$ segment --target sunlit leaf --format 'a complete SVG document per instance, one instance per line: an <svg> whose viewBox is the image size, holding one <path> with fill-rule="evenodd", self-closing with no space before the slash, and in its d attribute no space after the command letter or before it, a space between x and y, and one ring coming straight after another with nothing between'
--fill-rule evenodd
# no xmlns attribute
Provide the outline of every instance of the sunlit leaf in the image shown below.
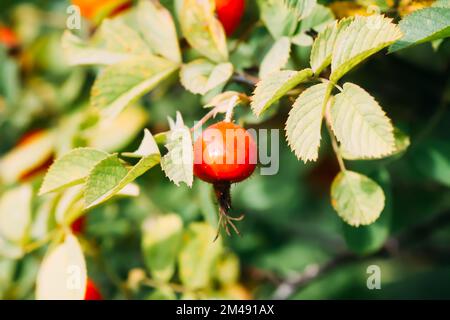
<svg viewBox="0 0 450 320"><path fill-rule="evenodd" d="M361 174L347 170L338 174L334 180L331 187L331 200L334 208L342 219L351 226L369 225L378 219L385 205L385 197L382 189L375 181Z"/></svg>
<svg viewBox="0 0 450 320"><path fill-rule="evenodd" d="M193 93L200 94L204 94L213 89L225 83L232 75L233 71L233 67L231 63L214 64L204 59L198 59L182 66L180 73L180 79L183 86Z"/></svg>
<svg viewBox="0 0 450 320"><path fill-rule="evenodd" d="M320 74L321 71L329 65L331 64L332 54L333 50L338 34L344 30L351 23L352 19L342 19L339 23L335 22L328 24L318 35L316 39L313 44L311 51L310 60L311 67L316 74Z"/></svg>
<svg viewBox="0 0 450 320"><path fill-rule="evenodd" d="M373 178L380 184L384 191L386 198L386 204L379 218L372 224L355 228L347 224L344 224L343 235L350 250L356 253L364 255L375 252L381 248L385 243L390 234L392 221L392 198L391 181L389 173L385 168L377 171Z"/></svg>
<svg viewBox="0 0 450 320"><path fill-rule="evenodd" d="M66 30L62 38L62 46L64 50L65 59L69 65L108 65L118 63L129 59L133 56L127 53L110 51L104 48L91 46L75 35Z"/></svg>
<svg viewBox="0 0 450 320"><path fill-rule="evenodd" d="M287 140L291 148L295 153L297 157L305 162L317 160L321 137L321 125L325 109L325 105L331 92L332 87L326 83L321 83L311 87L302 92L295 102L289 114L286 124L286 132Z"/></svg>
<svg viewBox="0 0 450 320"><path fill-rule="evenodd" d="M144 37L148 42L154 52L168 59L177 63L181 63L181 54L178 43L178 40L174 23L169 11L162 6L159 2L153 1L147 1L141 0L138 5L136 13L140 29Z"/></svg>
<svg viewBox="0 0 450 320"><path fill-rule="evenodd" d="M78 241L73 235L69 234L62 243L49 252L44 259L39 270L36 283L36 300L84 300L87 280L87 274L86 265L82 250Z"/></svg>
<svg viewBox="0 0 450 320"><path fill-rule="evenodd" d="M129 184L160 162L161 157L159 152L144 157L134 166L129 170L120 160L116 154L111 155L96 164L89 174L86 183L84 199L86 209L90 208L106 201L118 193Z"/></svg>
<svg viewBox="0 0 450 320"><path fill-rule="evenodd" d="M137 99L152 89L159 83L177 69L177 65L168 60L150 55L139 58L122 62L105 68L95 81L91 91L91 105L101 110L103 116L107 118L113 118L118 115L121 111L133 101Z"/></svg>
<svg viewBox="0 0 450 320"><path fill-rule="evenodd" d="M303 19L311 14L315 6L316 6L317 0L284 0L285 5L291 10L294 10L299 20Z"/></svg>
<svg viewBox="0 0 450 320"><path fill-rule="evenodd" d="M306 69L299 71L286 70L273 73L257 83L254 93L252 97L251 107L255 115L259 116L269 107L289 91L299 84L309 79L313 74L311 69Z"/></svg>
<svg viewBox="0 0 450 320"><path fill-rule="evenodd" d="M422 43L450 37L450 6L448 7L430 7L415 11L400 21L399 26L404 35L401 39L394 43L389 49L390 52L394 52L400 50Z"/></svg>
<svg viewBox="0 0 450 320"><path fill-rule="evenodd" d="M264 24L268 29L272 36L276 39L280 38L284 36L292 36L297 28L298 22L298 18L294 10L290 10L284 3L284 0L258 0L258 5L260 9L260 17Z"/></svg>
<svg viewBox="0 0 450 320"><path fill-rule="evenodd" d="M360 87L351 83L345 83L342 92L336 95L330 111L333 131L344 150L356 157L373 158L382 157L390 154L394 151L395 143L392 123L385 113L373 97Z"/></svg>
<svg viewBox="0 0 450 320"><path fill-rule="evenodd" d="M171 130L168 135L165 146L168 151L161 160L161 165L167 177L178 186L183 181L187 186L191 187L193 182L193 152L191 132L189 128L185 126L180 114L177 112L177 119L175 124L172 120Z"/></svg>
<svg viewBox="0 0 450 320"><path fill-rule="evenodd" d="M100 161L108 156L108 154L102 151L91 148L79 148L71 151L54 162L49 169L45 177L40 190L40 194L56 191L64 188L84 182L84 180L88 175L91 169Z"/></svg>
<svg viewBox="0 0 450 320"><path fill-rule="evenodd" d="M123 156L130 157L135 157L140 158L148 156L159 153L159 150L155 140L151 133L148 129L144 129L144 137L140 145L136 151L129 153L122 153Z"/></svg>
<svg viewBox="0 0 450 320"><path fill-rule="evenodd" d="M393 43L401 37L402 33L396 24L392 23L392 19L379 15L373 15L368 17L356 16L350 24L341 32L339 32L333 49L332 58L332 72L330 78L331 81L335 82L354 67L370 56Z"/></svg>
<svg viewBox="0 0 450 320"><path fill-rule="evenodd" d="M274 72L279 71L287 64L290 54L291 42L288 37L282 37L278 39L267 53L261 63L259 75L262 79L263 78Z"/></svg>
<svg viewBox="0 0 450 320"><path fill-rule="evenodd" d="M207 0L200 1L196 0L180 0L180 8L178 11L180 23L183 34L190 45L202 55L216 62L226 62L228 59L228 52L225 33L222 25L216 17L214 2Z"/></svg>

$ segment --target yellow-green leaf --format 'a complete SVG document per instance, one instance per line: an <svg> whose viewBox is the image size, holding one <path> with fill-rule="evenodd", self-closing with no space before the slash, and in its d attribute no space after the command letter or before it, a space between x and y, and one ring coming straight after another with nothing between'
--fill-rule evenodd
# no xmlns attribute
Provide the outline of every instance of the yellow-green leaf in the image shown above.
<svg viewBox="0 0 450 320"><path fill-rule="evenodd" d="M330 110L332 128L343 149L354 156L366 158L376 158L388 155L394 151L394 140L393 127L390 120L382 109L372 96L359 86L351 83L345 83L342 92L336 95Z"/></svg>
<svg viewBox="0 0 450 320"><path fill-rule="evenodd" d="M42 185L40 189L40 194L57 191L70 186L84 182L84 180L88 175L91 169L100 161L109 155L105 152L91 148L79 148L71 151L55 161L51 166L45 177Z"/></svg>
<svg viewBox="0 0 450 320"><path fill-rule="evenodd" d="M113 118L118 115L121 111L133 101L137 99L155 87L156 85L167 77L179 67L176 64L168 60L151 55L147 55L106 67L98 77L93 85L91 93L91 105L101 110L102 114L105 118Z"/></svg>
<svg viewBox="0 0 450 320"><path fill-rule="evenodd" d="M325 109L325 105L331 92L332 86L326 83L322 83L313 86L305 90L296 100L289 114L286 124L286 134L288 143L298 158L303 160L304 162L317 160L321 137L321 126Z"/></svg>
<svg viewBox="0 0 450 320"><path fill-rule="evenodd" d="M259 74L260 78L264 78L274 72L280 71L287 63L290 55L291 42L289 37L282 37L276 41L271 48L267 53L261 63Z"/></svg>
<svg viewBox="0 0 450 320"><path fill-rule="evenodd" d="M214 64L207 60L203 59L198 59L182 66L180 73L180 81L185 88L193 93L202 95L224 83L233 75L233 67L231 63Z"/></svg>
<svg viewBox="0 0 450 320"><path fill-rule="evenodd" d="M332 72L330 78L331 82L336 82L346 73L358 64L370 56L393 43L401 37L402 33L396 24L392 23L392 19L379 15L373 15L368 17L356 16L354 19L343 31L339 33L333 48L332 59Z"/></svg>
<svg viewBox="0 0 450 320"><path fill-rule="evenodd" d="M36 300L84 300L87 280L87 274L86 265L83 253L77 238L70 234L65 237L64 242L56 247L46 255L41 265L37 276L36 287Z"/></svg>
<svg viewBox="0 0 450 320"><path fill-rule="evenodd" d="M311 51L310 60L311 67L315 74L320 74L331 62L333 49L338 35L341 32L349 25L353 18L347 18L339 21L339 24L335 21L327 25L318 35L316 39L313 44Z"/></svg>
<svg viewBox="0 0 450 320"><path fill-rule="evenodd" d="M89 174L86 182L84 199L86 209L90 208L106 201L118 193L137 178L160 162L161 157L159 153L155 153L144 157L134 166L130 169L126 168L122 163L116 154L111 155L98 163Z"/></svg>
<svg viewBox="0 0 450 320"><path fill-rule="evenodd" d="M176 124L170 118L171 124L171 129L167 136L167 138L165 146L168 151L161 160L161 166L168 178L178 186L183 181L187 186L192 187L193 179L193 154L192 139L190 129L186 126L185 126L180 113L177 113Z"/></svg>
<svg viewBox="0 0 450 320"><path fill-rule="evenodd" d="M216 17L215 14L215 10L214 1L206 0L199 1L197 0L181 0L180 7L178 11L181 28L183 34L190 45L202 55L216 62L224 62L228 61L228 52L225 33L222 25Z"/></svg>
<svg viewBox="0 0 450 320"><path fill-rule="evenodd" d="M303 69L305 70L297 71L285 70L273 73L257 83L255 90L252 97L251 108L255 115L259 116L271 105L278 100L290 90L299 84L309 79L313 74L312 69Z"/></svg>
<svg viewBox="0 0 450 320"><path fill-rule="evenodd" d="M169 11L156 1L150 1L140 0L136 12L140 30L154 52L168 59L177 63L181 63L181 54L175 27L172 17Z"/></svg>
<svg viewBox="0 0 450 320"><path fill-rule="evenodd" d="M342 219L348 224L356 227L362 225L368 225L376 221L380 215L384 207L385 201L384 193L381 187L373 180L361 174L347 170L338 174L334 180L331 187L331 200L334 208Z"/></svg>

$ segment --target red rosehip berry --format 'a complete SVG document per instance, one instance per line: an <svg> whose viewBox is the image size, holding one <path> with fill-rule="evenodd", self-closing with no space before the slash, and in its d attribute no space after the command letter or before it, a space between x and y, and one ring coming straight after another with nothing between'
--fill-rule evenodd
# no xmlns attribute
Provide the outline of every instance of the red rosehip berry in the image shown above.
<svg viewBox="0 0 450 320"><path fill-rule="evenodd" d="M84 300L103 300L103 298L100 292L92 280L88 278L87 281L85 295Z"/></svg>
<svg viewBox="0 0 450 320"><path fill-rule="evenodd" d="M208 127L194 143L194 175L203 180L213 184L216 196L219 206L219 227L223 226L228 235L230 235L229 227L230 225L237 234L240 234L233 222L241 220L243 216L235 218L228 215L231 205L230 184L242 181L248 178L255 171L257 156L257 146L252 136L243 128L230 122L224 121Z"/></svg>
<svg viewBox="0 0 450 320"><path fill-rule="evenodd" d="M216 0L216 10L218 18L224 27L225 31L228 36L232 34L235 31L239 24L243 15L245 7L245 0Z"/></svg>

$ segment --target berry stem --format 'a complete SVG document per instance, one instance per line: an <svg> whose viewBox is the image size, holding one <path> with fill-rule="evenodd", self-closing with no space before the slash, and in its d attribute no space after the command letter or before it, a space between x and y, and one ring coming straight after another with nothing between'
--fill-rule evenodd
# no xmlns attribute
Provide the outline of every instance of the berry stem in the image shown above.
<svg viewBox="0 0 450 320"><path fill-rule="evenodd" d="M223 228L228 236L231 236L230 225L236 234L240 236L240 233L237 227L235 226L234 221L240 221L244 218L244 214L238 217L233 217L229 216L229 212L231 208L231 196L230 189L231 185L230 182L222 182L214 184L214 190L216 198L218 202L219 208L219 218L217 234L214 241L216 241L220 233L220 229Z"/></svg>

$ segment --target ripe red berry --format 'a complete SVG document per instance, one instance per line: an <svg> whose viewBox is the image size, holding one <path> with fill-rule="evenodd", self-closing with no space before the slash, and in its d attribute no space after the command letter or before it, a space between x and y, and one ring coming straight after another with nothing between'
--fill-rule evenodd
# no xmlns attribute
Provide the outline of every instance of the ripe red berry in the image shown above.
<svg viewBox="0 0 450 320"><path fill-rule="evenodd" d="M100 292L96 286L91 279L88 278L87 281L85 295L84 300L103 300L103 298Z"/></svg>
<svg viewBox="0 0 450 320"><path fill-rule="evenodd" d="M227 35L231 35L235 30L238 26L244 12L245 6L245 0L216 0L216 10L218 18L222 24L224 28Z"/></svg>
<svg viewBox="0 0 450 320"><path fill-rule="evenodd" d="M257 151L256 144L252 136L243 128L230 122L223 121L210 126L201 135L194 144L194 175L207 182L213 183L228 182L232 183L244 180L252 174L256 166L256 159Z"/></svg>
<svg viewBox="0 0 450 320"><path fill-rule="evenodd" d="M19 46L19 41L15 33L10 29L9 28L0 26L0 44L3 44L7 49L11 49L15 48Z"/></svg>
<svg viewBox="0 0 450 320"><path fill-rule="evenodd" d="M228 226L231 226L239 235L239 231L232 222L241 220L243 216L237 218L231 217L228 213L231 207L230 184L244 180L252 174L256 167L257 153L257 149L256 144L252 136L243 128L230 122L224 121L215 124L207 128L197 140L194 144L194 175L201 179L214 185L215 194L219 205L219 227L223 226L228 235L231 235Z"/></svg>

